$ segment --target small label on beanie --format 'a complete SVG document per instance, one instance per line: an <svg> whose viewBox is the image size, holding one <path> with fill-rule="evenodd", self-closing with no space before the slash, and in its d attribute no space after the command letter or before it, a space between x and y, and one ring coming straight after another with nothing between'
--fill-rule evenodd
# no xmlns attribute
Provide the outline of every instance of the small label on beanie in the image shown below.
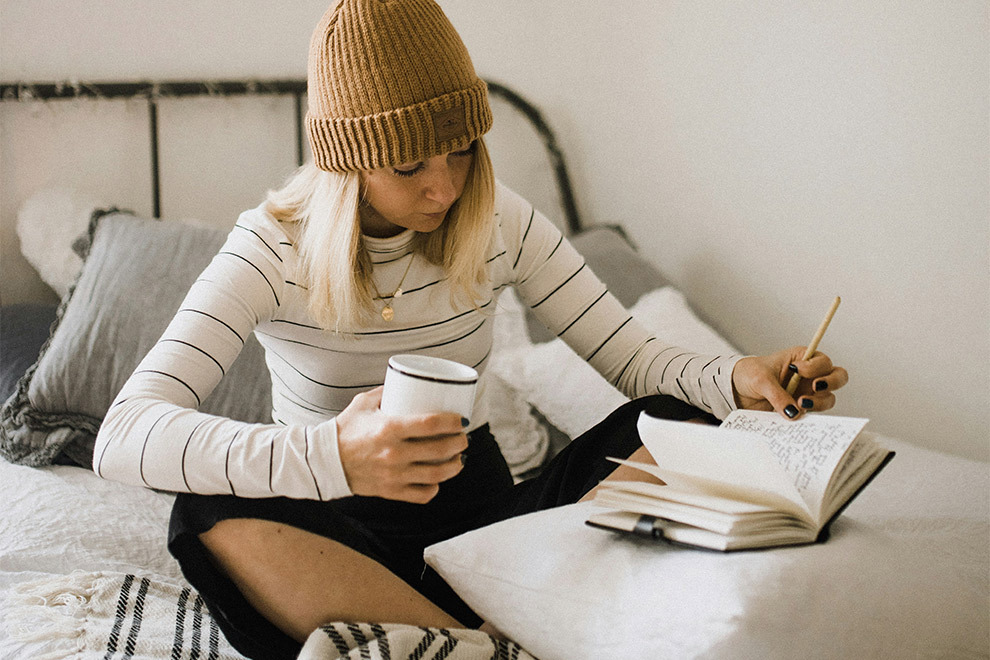
<svg viewBox="0 0 990 660"><path fill-rule="evenodd" d="M463 105L458 105L446 110L438 111L432 111L432 117L435 137L437 142L442 142L458 138L466 134L466 130L465 109Z"/></svg>

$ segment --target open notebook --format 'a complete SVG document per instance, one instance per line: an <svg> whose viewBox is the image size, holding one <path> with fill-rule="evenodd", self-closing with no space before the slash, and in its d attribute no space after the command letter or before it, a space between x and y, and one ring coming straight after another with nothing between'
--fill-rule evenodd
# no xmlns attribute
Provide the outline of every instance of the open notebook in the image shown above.
<svg viewBox="0 0 990 660"><path fill-rule="evenodd" d="M736 410L718 427L659 419L642 414L638 424L640 436L657 465L614 459L660 479L665 485L641 481L604 482L594 502L610 510L592 515L587 522L594 526L723 551L800 544L825 541L829 525L894 455L876 442L872 433L862 431L868 420L811 413L793 422L770 412Z"/></svg>

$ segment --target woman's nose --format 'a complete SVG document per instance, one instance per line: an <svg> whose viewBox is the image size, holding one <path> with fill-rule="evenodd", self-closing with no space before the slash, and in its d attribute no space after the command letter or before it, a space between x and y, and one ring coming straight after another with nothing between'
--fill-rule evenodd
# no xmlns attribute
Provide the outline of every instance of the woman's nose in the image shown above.
<svg viewBox="0 0 990 660"><path fill-rule="evenodd" d="M457 199L457 191L453 173L447 165L442 165L434 168L430 176L426 179L425 195L428 199L442 204L446 207L452 205Z"/></svg>

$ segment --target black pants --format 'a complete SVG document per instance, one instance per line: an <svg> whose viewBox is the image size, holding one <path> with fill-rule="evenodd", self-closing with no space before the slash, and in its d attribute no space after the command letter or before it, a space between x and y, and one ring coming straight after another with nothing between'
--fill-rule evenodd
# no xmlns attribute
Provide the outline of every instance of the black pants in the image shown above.
<svg viewBox="0 0 990 660"><path fill-rule="evenodd" d="M356 496L325 502L279 498L253 499L230 496L179 495L174 503L169 530L169 549L179 563L186 578L196 588L231 645L249 658L294 658L302 647L254 610L229 578L212 563L198 536L222 520L234 518L256 518L284 523L334 540L378 561L464 625L476 627L483 622L423 560L423 548L474 529L523 514L576 502L616 468L606 457L629 457L641 444L635 428L640 411L669 419L688 419L704 415L701 411L670 397L652 395L622 406L559 453L540 475L514 486L505 460L486 425L470 434L464 469L454 478L442 483L439 494L429 503L421 505L378 498Z"/></svg>

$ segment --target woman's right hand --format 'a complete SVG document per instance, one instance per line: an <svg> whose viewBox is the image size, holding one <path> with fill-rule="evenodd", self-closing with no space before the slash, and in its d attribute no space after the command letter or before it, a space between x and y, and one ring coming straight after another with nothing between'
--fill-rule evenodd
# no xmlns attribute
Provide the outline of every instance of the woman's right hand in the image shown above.
<svg viewBox="0 0 990 660"><path fill-rule="evenodd" d="M438 493L440 483L457 475L463 467L461 453L469 446L460 415L453 413L438 413L402 416L390 416L380 410L382 386L357 395L335 419L340 457L350 489L356 495L373 496L416 503L427 503Z"/></svg>

